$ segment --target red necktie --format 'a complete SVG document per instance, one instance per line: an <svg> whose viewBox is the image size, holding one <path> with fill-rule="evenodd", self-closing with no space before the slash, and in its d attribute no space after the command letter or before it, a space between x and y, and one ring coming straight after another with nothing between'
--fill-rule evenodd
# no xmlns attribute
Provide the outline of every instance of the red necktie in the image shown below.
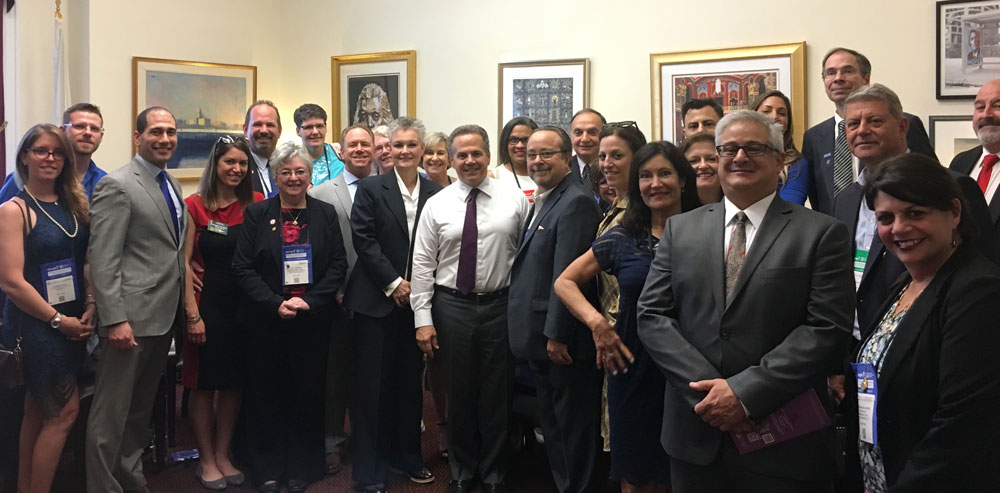
<svg viewBox="0 0 1000 493"><path fill-rule="evenodd" d="M1000 158L994 154L989 154L984 157L982 168L977 179L978 184L983 193L986 194L989 183L992 173L994 164L996 164Z"/></svg>

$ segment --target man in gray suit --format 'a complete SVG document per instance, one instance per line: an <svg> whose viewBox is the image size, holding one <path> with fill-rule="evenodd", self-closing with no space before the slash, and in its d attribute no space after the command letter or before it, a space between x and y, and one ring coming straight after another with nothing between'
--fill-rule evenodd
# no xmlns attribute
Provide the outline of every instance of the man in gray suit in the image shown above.
<svg viewBox="0 0 1000 493"><path fill-rule="evenodd" d="M807 492L831 491L837 467L833 433L828 427L740 456L729 432L750 432L759 421L812 388L827 410L825 377L839 362L850 339L854 299L847 227L830 217L784 201L775 195L782 166L783 144L781 127L753 111L737 111L721 119L715 132L720 156L719 174L726 199L668 219L638 306L638 335L667 379L661 442L671 459L672 488L675 493L727 491Z"/></svg>
<svg viewBox="0 0 1000 493"><path fill-rule="evenodd" d="M354 247L350 222L352 206L359 181L369 175L374 154L374 135L365 125L355 124L342 131L340 142L345 169L341 174L309 190L309 195L333 205L336 210L346 252L348 267L346 278L349 279L357 259L357 254ZM348 314L347 324L334 324L328 362L326 406L327 410L326 437L327 471L331 474L341 469L341 457L347 436L344 425L349 395L349 375L354 353L350 335L353 330L350 325L352 317ZM337 295L338 303L342 304L344 296L344 286Z"/></svg>
<svg viewBox="0 0 1000 493"><path fill-rule="evenodd" d="M99 317L98 333L105 347L98 365L96 389L87 427L87 488L90 493L146 490L140 455L148 440L148 431L154 396L164 368L174 329L185 323L182 309L185 266L183 243L187 216L179 182L164 170L177 145L177 131L173 115L166 108L150 107L138 115L133 139L138 152L128 164L110 173L98 183L92 198L89 257Z"/></svg>

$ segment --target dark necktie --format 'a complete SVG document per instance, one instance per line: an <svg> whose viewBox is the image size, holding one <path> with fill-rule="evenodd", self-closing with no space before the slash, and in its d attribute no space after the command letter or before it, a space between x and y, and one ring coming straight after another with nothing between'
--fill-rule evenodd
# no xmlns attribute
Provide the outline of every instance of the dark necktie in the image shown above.
<svg viewBox="0 0 1000 493"><path fill-rule="evenodd" d="M989 154L984 157L982 168L977 179L977 183L984 194L986 193L992 173L994 165L1000 160L996 154Z"/></svg>
<svg viewBox="0 0 1000 493"><path fill-rule="evenodd" d="M582 182L586 184L590 183L590 164L584 164L580 171L581 175L580 176Z"/></svg>
<svg viewBox="0 0 1000 493"><path fill-rule="evenodd" d="M845 127L845 121L841 120L838 124L838 134L836 138L836 143L834 151L834 196L835 196L854 181L853 172L853 159L847 141Z"/></svg>
<svg viewBox="0 0 1000 493"><path fill-rule="evenodd" d="M737 223L733 228L731 233L729 247L726 254L726 294L727 302L731 295L736 283L740 271L742 266L746 251L746 231L745 226L747 221L747 217L744 212L740 212L736 215Z"/></svg>
<svg viewBox="0 0 1000 493"><path fill-rule="evenodd" d="M481 190L473 188L469 193L467 201L465 218L461 241L459 261L456 282L456 289L463 294L471 293L475 287L478 232L478 227L476 222L477 212L476 198Z"/></svg>
<svg viewBox="0 0 1000 493"><path fill-rule="evenodd" d="M179 239L179 227L176 208L170 193L168 189L167 176L166 177L167 172L163 169L157 176L158 181L172 220L174 237L175 241Z"/></svg>

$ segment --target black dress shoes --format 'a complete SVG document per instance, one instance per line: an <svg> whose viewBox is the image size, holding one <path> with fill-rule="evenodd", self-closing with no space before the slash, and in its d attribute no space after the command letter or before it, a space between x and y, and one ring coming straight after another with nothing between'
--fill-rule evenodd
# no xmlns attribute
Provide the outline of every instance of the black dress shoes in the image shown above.
<svg viewBox="0 0 1000 493"><path fill-rule="evenodd" d="M258 485L256 491L259 493L280 493L281 489L278 481L271 480L265 482Z"/></svg>
<svg viewBox="0 0 1000 493"><path fill-rule="evenodd" d="M435 479L435 477L431 471L425 467L420 468L419 470L412 472L406 474L412 482L419 484L425 484L433 482Z"/></svg>
<svg viewBox="0 0 1000 493"><path fill-rule="evenodd" d="M447 488L447 493L467 493L471 492L473 484L473 480L452 480L449 484Z"/></svg>
<svg viewBox="0 0 1000 493"><path fill-rule="evenodd" d="M483 483L483 493L510 493L509 488L503 483Z"/></svg>
<svg viewBox="0 0 1000 493"><path fill-rule="evenodd" d="M307 489L309 485L309 481L298 479L290 479L287 485L287 489L288 493L304 493Z"/></svg>

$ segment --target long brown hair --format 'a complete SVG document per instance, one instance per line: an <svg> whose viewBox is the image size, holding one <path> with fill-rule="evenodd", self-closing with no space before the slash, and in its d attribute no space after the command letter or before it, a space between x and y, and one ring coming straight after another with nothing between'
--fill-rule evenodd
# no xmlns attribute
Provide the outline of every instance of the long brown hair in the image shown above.
<svg viewBox="0 0 1000 493"><path fill-rule="evenodd" d="M28 169L23 160L25 155L38 139L43 135L50 135L57 140L65 157L62 169L55 181L54 190L59 200L65 204L69 212L80 222L86 225L89 221L89 203L77 176L75 156L68 137L57 126L47 123L40 123L31 127L22 138L18 146L16 158L16 169L19 176L26 186L29 180Z"/></svg>
<svg viewBox="0 0 1000 493"><path fill-rule="evenodd" d="M235 188L234 192L238 202L245 208L254 202L252 183L250 178L251 173L249 167L253 162L248 142L245 137L225 135L217 140L210 153L208 162L203 171L198 190L205 208L211 211L217 210L219 206L219 181L217 173L218 163L222 156L234 148L244 152L249 162L247 172L241 181Z"/></svg>
<svg viewBox="0 0 1000 493"><path fill-rule="evenodd" d="M796 149L794 141L792 107L789 99L785 94L778 90L771 90L762 94L756 98L751 106L752 111L757 111L764 101L772 96L776 96L783 100L786 107L788 123L783 130L784 144L784 164L789 165L793 164L801 157L801 153Z"/></svg>

